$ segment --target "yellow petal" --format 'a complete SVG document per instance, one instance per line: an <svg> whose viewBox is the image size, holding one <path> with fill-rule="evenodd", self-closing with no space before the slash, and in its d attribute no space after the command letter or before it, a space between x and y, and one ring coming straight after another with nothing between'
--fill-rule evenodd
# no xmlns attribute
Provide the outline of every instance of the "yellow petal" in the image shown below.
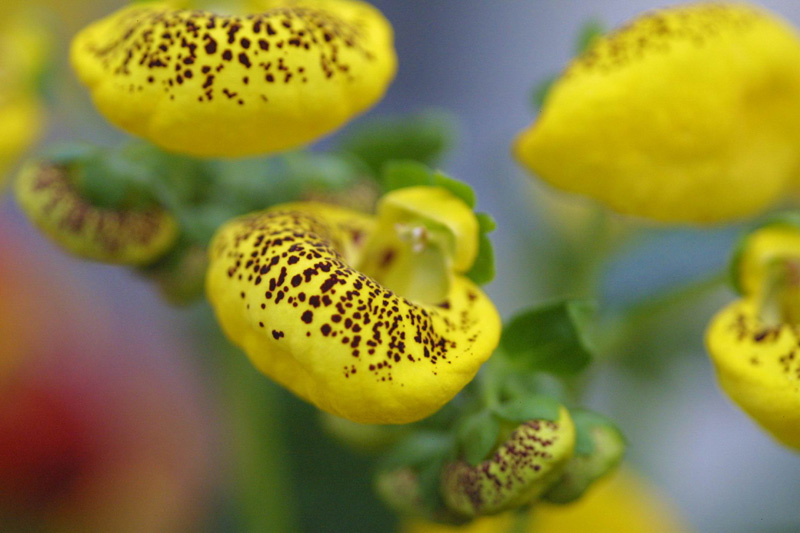
<svg viewBox="0 0 800 533"><path fill-rule="evenodd" d="M70 181L67 170L46 164L31 163L22 169L16 183L16 199L22 209L36 226L64 249L80 257L108 263L135 265L144 265L152 262L164 254L174 243L178 236L178 227L172 216L157 207L141 211L126 210L120 211L95 207L82 198Z"/></svg>
<svg viewBox="0 0 800 533"><path fill-rule="evenodd" d="M800 260L800 229L790 224L774 223L759 229L747 235L734 259L734 270L735 282L744 296L760 296L765 288L765 284L774 265L780 261L793 259Z"/></svg>
<svg viewBox="0 0 800 533"><path fill-rule="evenodd" d="M777 439L788 446L800 449L800 351L800 333L795 326L785 325L768 329L757 315L757 303L751 299L742 299L728 306L714 317L707 331L706 344L717 374L720 385L728 396Z"/></svg>
<svg viewBox="0 0 800 533"><path fill-rule="evenodd" d="M450 508L470 517L496 513L533 502L546 492L559 477L573 454L575 443L575 428L567 410L561 406L558 421L533 420L520 425L490 458L475 466L462 461L449 465L443 474L442 491L445 501Z"/></svg>
<svg viewBox="0 0 800 533"><path fill-rule="evenodd" d="M375 227L372 217L324 204L303 203L284 206L229 222L219 230L211 245L211 263L207 278L207 295L227 336L247 353L261 371L302 398L332 414L360 423L409 423L432 414L459 392L473 377L498 344L501 321L489 299L469 280L457 275L450 288L447 300L438 305L422 304L395 294L352 267L360 262L364 244Z"/></svg>
<svg viewBox="0 0 800 533"><path fill-rule="evenodd" d="M88 27L72 43L71 58L74 69L89 88L96 106L111 122L170 151L199 156L246 156L289 149L313 141L337 128L381 99L396 70L392 27L375 8L357 0L285 0L260 13L244 16L225 16L202 11L179 10L167 3L134 4Z"/></svg>
<svg viewBox="0 0 800 533"><path fill-rule="evenodd" d="M582 55L572 62L550 92L537 122L517 138L514 154L525 166L556 187L595 198L618 212L669 222L715 222L751 215L770 205L786 191L800 160L800 39L790 26L767 12L741 4L702 3L665 9L640 17L609 36L600 38Z"/></svg>

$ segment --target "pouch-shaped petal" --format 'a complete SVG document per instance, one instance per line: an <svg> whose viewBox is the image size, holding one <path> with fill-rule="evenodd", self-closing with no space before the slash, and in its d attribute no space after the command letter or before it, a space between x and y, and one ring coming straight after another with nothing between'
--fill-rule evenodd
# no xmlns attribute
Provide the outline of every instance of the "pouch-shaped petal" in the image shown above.
<svg viewBox="0 0 800 533"><path fill-rule="evenodd" d="M800 347L800 333L796 326L786 324L775 327L768 327L758 318L756 301L750 299L744 299L733 303L717 314L712 321L706 334L706 345L717 374L720 385L730 398L778 440L791 447L800 449Z"/></svg>
<svg viewBox="0 0 800 533"><path fill-rule="evenodd" d="M474 376L483 362L491 355L499 340L500 320L492 304L477 286L463 276L456 276L445 299L437 305L421 304L388 290L356 268L375 224L371 217L337 207L298 202L231 221L220 229L211 245L211 263L207 278L207 295L227 336L244 350L261 371L302 398L329 413L361 423L409 423L432 414L459 392Z"/></svg>
<svg viewBox="0 0 800 533"><path fill-rule="evenodd" d="M171 215L162 209L154 207L143 210L116 210L94 206L82 197L70 180L68 171L61 167L47 164L31 163L22 169L16 183L16 199L21 208L36 226L64 249L80 257L108 263L132 265L146 265L161 257L175 242L178 237L178 225Z"/></svg>
<svg viewBox="0 0 800 533"><path fill-rule="evenodd" d="M519 426L490 458L474 466L464 461L453 463L446 468L442 478L442 491L445 501L450 508L469 517L495 513L534 502L556 482L573 454L576 436L574 424L567 410L561 406L558 421L531 420Z"/></svg>
<svg viewBox="0 0 800 533"><path fill-rule="evenodd" d="M139 3L125 8L87 27L73 41L71 53L72 66L89 89L100 112L113 123L168 150L198 156L245 156L284 150L306 144L335 129L379 100L396 72L392 27L376 9L358 0L289 0L269 3L263 11L246 16L220 15L205 11L177 9L170 3Z"/></svg>
<svg viewBox="0 0 800 533"><path fill-rule="evenodd" d="M800 147L800 40L792 27L765 11L739 3L700 3L673 7L647 14L605 37L598 38L590 48L570 64L548 94L538 121L516 139L515 157L544 180L561 189L592 197L619 212L669 222L711 223L751 215L767 207L785 193L798 170Z"/></svg>

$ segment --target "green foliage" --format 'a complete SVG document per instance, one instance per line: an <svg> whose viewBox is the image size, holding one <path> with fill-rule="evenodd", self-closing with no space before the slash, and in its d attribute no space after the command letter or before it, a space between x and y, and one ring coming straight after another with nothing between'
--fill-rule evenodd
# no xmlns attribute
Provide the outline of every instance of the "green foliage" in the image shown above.
<svg viewBox="0 0 800 533"><path fill-rule="evenodd" d="M587 50L597 39L608 33L608 29L602 21L596 18L592 18L584 22L579 31L575 46L575 50L576 54L581 54Z"/></svg>
<svg viewBox="0 0 800 533"><path fill-rule="evenodd" d="M501 424L490 410L482 410L463 419L457 431L457 439L464 458L470 465L476 465L486 458L493 449L497 442Z"/></svg>
<svg viewBox="0 0 800 533"><path fill-rule="evenodd" d="M521 423L531 420L545 420L554 421L558 420L560 404L556 399L548 396L538 395L515 399L500 405L494 408L494 412L500 417L508 422Z"/></svg>
<svg viewBox="0 0 800 533"><path fill-rule="evenodd" d="M500 344L510 359L529 371L537 371L548 372L560 375L573 375L584 369L592 361L587 338L588 329L593 309L592 305L582 301L564 300L527 310L515 316L504 328Z"/></svg>
<svg viewBox="0 0 800 533"><path fill-rule="evenodd" d="M430 111L399 117L380 118L361 123L358 128L343 139L338 147L339 151L353 155L360 159L374 176L380 176L386 163L393 160L412 160L426 165L435 166L440 162L446 152L454 146L457 134L456 120L449 114L441 111Z"/></svg>
<svg viewBox="0 0 800 533"><path fill-rule="evenodd" d="M593 454L595 450L595 445L594 440L591 435L593 428L600 426L613 428L617 433L621 434L613 421L603 415L588 410L580 409L570 410L570 413L576 428L576 446L575 451L576 455L582 455L587 456Z"/></svg>

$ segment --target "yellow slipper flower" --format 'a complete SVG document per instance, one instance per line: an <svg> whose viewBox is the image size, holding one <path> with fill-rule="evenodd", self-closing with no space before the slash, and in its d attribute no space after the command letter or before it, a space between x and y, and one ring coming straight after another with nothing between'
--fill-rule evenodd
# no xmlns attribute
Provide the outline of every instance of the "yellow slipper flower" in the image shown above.
<svg viewBox="0 0 800 533"><path fill-rule="evenodd" d="M96 207L80 196L70 179L69 172L63 168L46 164L32 163L22 169L16 183L16 199L21 208L38 228L63 248L79 257L109 263L141 266L151 263L166 253L175 242L179 233L177 223L170 214L156 207L145 210L115 210Z"/></svg>
<svg viewBox="0 0 800 533"><path fill-rule="evenodd" d="M714 223L758 213L785 194L799 167L800 152L800 39L792 27L766 11L742 4L700 3L664 9L640 17L614 33L598 39L567 68L548 94L538 121L518 137L513 151L520 162L547 182L559 188L592 197L619 212L667 222Z"/></svg>
<svg viewBox="0 0 800 533"><path fill-rule="evenodd" d="M788 446L800 449L800 343L800 331L796 325L786 323L775 326L764 323L760 317L759 303L753 298L738 300L725 308L713 318L706 335L706 344L717 374L720 385L730 398L778 440Z"/></svg>
<svg viewBox="0 0 800 533"><path fill-rule="evenodd" d="M440 299L414 299L383 285L362 265L375 263L370 255L381 248L369 244L381 241L379 231L406 234L408 229L436 217L426 212L417 212L418 222L406 217L393 226L380 218L393 218L397 213L390 208L377 218L342 208L314 203L288 204L232 221L221 228L210 245L211 262L207 277L207 295L227 336L246 352L258 369L293 392L326 412L357 422L374 424L409 423L430 415L444 405L470 381L498 344L501 322L490 300L465 275L433 273L435 278L448 281L446 294ZM417 252L405 252L398 245L397 254L384 254L379 260L386 266L398 261L402 268L437 269L451 260L435 261L428 253L429 244L414 239L404 244ZM433 223L423 231L432 234L431 243L443 242L442 230ZM477 242L478 233L458 236L454 250L462 250L461 239ZM425 258L418 266L399 259L409 253ZM396 205L391 196L408 194L401 190L384 197L383 205ZM404 288L419 293L413 280ZM431 188L430 193L438 198L438 189ZM457 221L461 210L452 215Z"/></svg>
<svg viewBox="0 0 800 533"><path fill-rule="evenodd" d="M220 15L205 11L176 9L172 3L137 3L87 27L73 41L70 59L79 77L89 88L96 106L109 121L168 150L193 155L235 157L282 151L305 144L331 132L378 101L397 71L391 26L375 8L357 0L288 0L269 3L262 12L241 16Z"/></svg>

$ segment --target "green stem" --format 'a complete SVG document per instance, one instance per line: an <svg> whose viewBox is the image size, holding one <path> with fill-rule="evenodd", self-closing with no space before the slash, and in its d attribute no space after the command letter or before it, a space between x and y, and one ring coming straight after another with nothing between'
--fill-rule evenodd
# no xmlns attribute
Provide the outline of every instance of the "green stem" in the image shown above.
<svg viewBox="0 0 800 533"><path fill-rule="evenodd" d="M598 329L598 335L596 340L597 352L601 357L611 357L624 342L630 333L641 330L647 322L660 315L695 303L707 297L711 293L725 285L728 279L728 274L726 269L714 272L710 275L678 287L670 288L655 296L647 298L630 306L603 324Z"/></svg>
<svg viewBox="0 0 800 533"><path fill-rule="evenodd" d="M227 405L225 411L228 417L231 434L228 439L235 484L234 490L237 531L298 531L290 473L288 467L286 441L279 414L279 389L255 370L244 354L230 346L223 338L218 340L214 354L220 375L220 382Z"/></svg>

